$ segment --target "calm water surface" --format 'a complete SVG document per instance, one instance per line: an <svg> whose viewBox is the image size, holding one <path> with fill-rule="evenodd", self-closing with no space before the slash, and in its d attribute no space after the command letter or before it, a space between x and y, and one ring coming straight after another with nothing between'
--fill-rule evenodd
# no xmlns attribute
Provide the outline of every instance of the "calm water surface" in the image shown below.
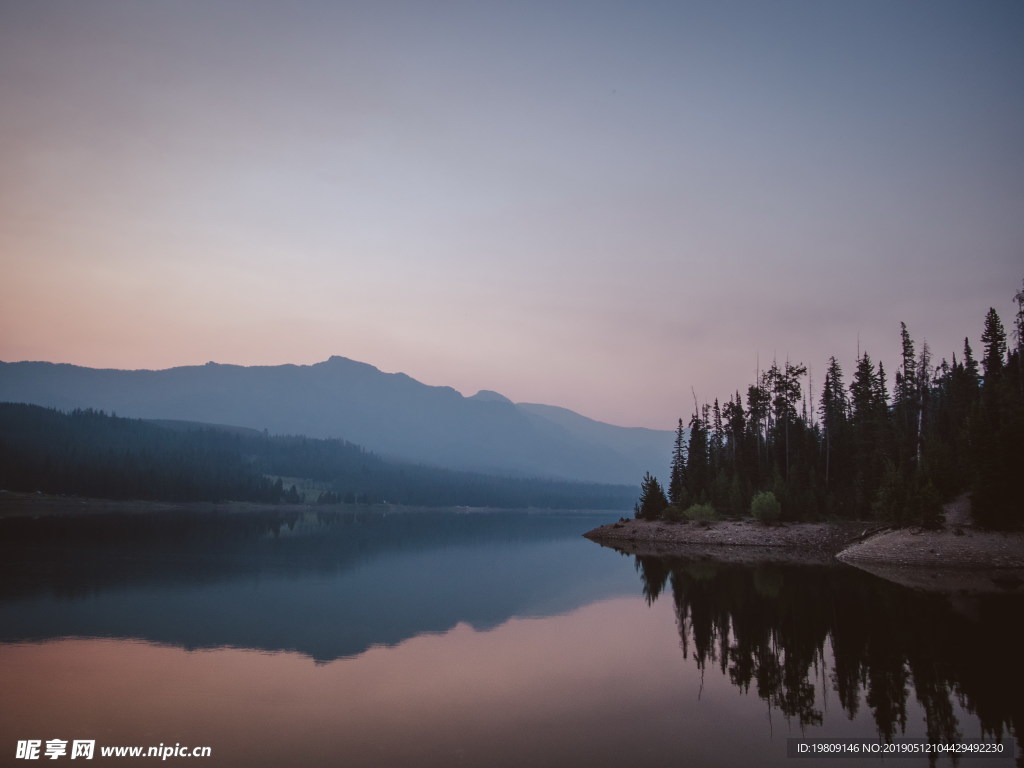
<svg viewBox="0 0 1024 768"><path fill-rule="evenodd" d="M879 759L788 759L788 738L926 738L945 741L1003 737L1013 747L1024 715L1024 633L1020 599L918 593L844 566L731 565L707 560L636 558L599 547L579 535L616 515L443 512L313 514L302 517L259 514L120 516L0 522L0 764L32 764L14 759L18 740L87 739L101 745L211 746L209 759L168 758L167 763L218 766L472 766L879 765ZM959 761L964 765L1013 766L1006 758ZM100 759L90 764L152 764L160 760ZM927 765L929 760L898 760L897 766Z"/></svg>

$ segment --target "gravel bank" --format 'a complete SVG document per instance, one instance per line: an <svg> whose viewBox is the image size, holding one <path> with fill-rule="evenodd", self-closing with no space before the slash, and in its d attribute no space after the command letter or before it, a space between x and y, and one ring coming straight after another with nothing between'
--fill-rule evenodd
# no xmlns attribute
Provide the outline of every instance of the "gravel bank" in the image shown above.
<svg viewBox="0 0 1024 768"><path fill-rule="evenodd" d="M871 532L876 526L853 522L837 524L817 523L800 523L765 526L750 520L735 520L710 523L671 523L630 519L623 520L589 531L584 536L598 543L632 554L678 556L698 556L735 561L775 561L826 562L850 543Z"/></svg>
<svg viewBox="0 0 1024 768"><path fill-rule="evenodd" d="M945 506L945 527L937 531L912 528L893 529L864 522L806 523L765 526L750 519L700 524L624 519L583 534L589 539L631 554L706 557L733 561L754 562L768 560L796 562L822 562L834 559L917 589L1024 591L1024 533L987 532L972 527L969 500L964 496Z"/></svg>

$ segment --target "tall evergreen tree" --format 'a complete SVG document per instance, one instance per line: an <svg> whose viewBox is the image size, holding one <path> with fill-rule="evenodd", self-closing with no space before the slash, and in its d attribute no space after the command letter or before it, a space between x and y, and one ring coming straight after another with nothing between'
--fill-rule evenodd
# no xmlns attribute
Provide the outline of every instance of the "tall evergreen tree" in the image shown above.
<svg viewBox="0 0 1024 768"><path fill-rule="evenodd" d="M1005 331L995 308L990 308L985 319L984 329L981 338L984 348L984 354L982 362L986 384L991 380L1001 375L1007 353L1007 341Z"/></svg>
<svg viewBox="0 0 1024 768"><path fill-rule="evenodd" d="M709 454L708 425L706 418L702 418L695 410L690 422L686 466L687 489L689 493L689 499L691 503L706 503L711 481Z"/></svg>
<svg viewBox="0 0 1024 768"><path fill-rule="evenodd" d="M931 359L931 353L926 339L923 343L916 371L917 385L917 399L916 408L917 422L915 430L915 462L920 466L924 441L924 433L930 396L932 377L933 373Z"/></svg>
<svg viewBox="0 0 1024 768"><path fill-rule="evenodd" d="M685 506L686 484L686 462L685 431L681 417L678 421L673 450L670 472L670 478L668 492L669 498L672 504L681 507Z"/></svg>
<svg viewBox="0 0 1024 768"><path fill-rule="evenodd" d="M659 518L668 506L668 501L662 488L656 477L646 472L641 484L641 496L634 508L635 517L639 519L653 520Z"/></svg>
<svg viewBox="0 0 1024 768"><path fill-rule="evenodd" d="M905 323L900 322L902 352L901 365L896 374L896 388L894 393L896 404L913 402L916 395L916 373L917 363L914 345Z"/></svg>
<svg viewBox="0 0 1024 768"><path fill-rule="evenodd" d="M868 353L864 352L858 361L850 388L851 410L851 430L853 434L854 461L853 466L853 504L856 509L863 510L869 507L881 478L886 457L884 453L885 429L888 414L884 400L884 380L875 370Z"/></svg>
<svg viewBox="0 0 1024 768"><path fill-rule="evenodd" d="M900 326L902 354L900 364L896 371L893 407L893 430L897 452L896 463L902 465L907 463L916 455L918 443L918 430L921 383L918 374L918 360L915 354L915 346L905 323L901 321Z"/></svg>
<svg viewBox="0 0 1024 768"><path fill-rule="evenodd" d="M969 339L965 336L964 341L964 347L963 351L964 357L964 364L965 372L969 378L973 381L975 388L980 382L980 376L977 362L974 358L972 349L969 343Z"/></svg>
<svg viewBox="0 0 1024 768"><path fill-rule="evenodd" d="M981 339L984 347L982 365L984 373L979 402L971 430L976 472L973 497L973 511L977 522L986 527L1001 528L1018 527L1023 523L1016 498L1017 485L1024 462L1024 404L1017 395L1017 389L1008 373L1006 335L997 312L991 307L986 316Z"/></svg>
<svg viewBox="0 0 1024 768"><path fill-rule="evenodd" d="M767 422L770 399L768 393L760 382L748 386L747 397L748 431L753 447L754 460L753 473L755 484L759 484L761 477L764 473L763 462L764 447L767 440Z"/></svg>
<svg viewBox="0 0 1024 768"><path fill-rule="evenodd" d="M1017 306L1014 322L1014 336L1016 343L1016 347L1018 351L1024 349L1024 287L1023 287L1013 295L1013 300Z"/></svg>
<svg viewBox="0 0 1024 768"><path fill-rule="evenodd" d="M1024 400L1024 286L1022 289L1015 293L1013 300L1017 305L1017 309L1014 320L1015 353L1017 366L1018 393L1022 400Z"/></svg>
<svg viewBox="0 0 1024 768"><path fill-rule="evenodd" d="M746 428L745 417L740 395L737 390L734 397L727 401L722 411L731 456L734 463L740 463L740 451L743 445Z"/></svg>
<svg viewBox="0 0 1024 768"><path fill-rule="evenodd" d="M821 420L825 454L825 489L830 488L833 445L842 441L847 427L849 404L842 378L843 374L840 365L834 356L830 358L826 373L819 408L819 415Z"/></svg>
<svg viewBox="0 0 1024 768"><path fill-rule="evenodd" d="M718 398L715 398L711 412L710 448L711 464L717 469L724 462L725 432L723 424L722 413Z"/></svg>
<svg viewBox="0 0 1024 768"><path fill-rule="evenodd" d="M784 456L783 468L787 481L790 474L790 433L791 425L797 418L796 404L800 399L802 392L800 380L806 373L806 367L801 364L792 364L787 360L784 368L781 372L777 371L774 382L775 386L773 404L775 408L777 425L781 421L782 440Z"/></svg>

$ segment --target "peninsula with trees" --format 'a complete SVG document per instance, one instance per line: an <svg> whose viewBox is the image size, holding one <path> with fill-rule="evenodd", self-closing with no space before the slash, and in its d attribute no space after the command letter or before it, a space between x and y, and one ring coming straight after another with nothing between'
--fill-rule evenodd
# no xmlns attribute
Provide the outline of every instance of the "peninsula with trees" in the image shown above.
<svg viewBox="0 0 1024 768"><path fill-rule="evenodd" d="M980 358L965 337L962 350L937 361L927 342L916 344L906 324L900 324L902 354L895 367L894 385L890 393L886 368L866 351L859 352L850 382L835 356L829 358L819 396L810 398L807 366L791 361L775 361L742 393L695 406L687 426L679 419L665 486L648 471L633 516L586 534L601 543L644 542L649 546L735 544L824 549L834 555L853 541L898 529L924 535L941 531L960 540L960 560L974 564L987 557L984 547L971 549L963 537L965 527L1008 544L995 565L1024 567L1024 511L1019 492L1024 462L1024 288L1014 295L1017 310L1009 334L995 308L984 314ZM945 557L949 548L931 546L935 560Z"/></svg>

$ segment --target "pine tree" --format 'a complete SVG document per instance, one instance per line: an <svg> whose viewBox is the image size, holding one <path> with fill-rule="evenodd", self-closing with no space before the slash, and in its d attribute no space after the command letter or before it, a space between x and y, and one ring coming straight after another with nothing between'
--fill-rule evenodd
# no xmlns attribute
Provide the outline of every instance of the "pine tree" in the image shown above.
<svg viewBox="0 0 1024 768"><path fill-rule="evenodd" d="M700 503L706 501L711 483L709 455L708 426L707 419L702 419L696 411L690 420L686 465L686 473L690 503Z"/></svg>
<svg viewBox="0 0 1024 768"><path fill-rule="evenodd" d="M918 466L921 465L925 425L930 395L930 388L933 372L931 362L931 354L927 341L923 341L922 347L916 373L917 385L917 399L916 406L917 422L915 430L916 439L915 454L915 460Z"/></svg>
<svg viewBox="0 0 1024 768"><path fill-rule="evenodd" d="M740 449L743 444L746 428L745 417L739 392L737 391L734 398L727 401L722 411L730 453L733 463L738 466L741 462L740 457Z"/></svg>
<svg viewBox="0 0 1024 768"><path fill-rule="evenodd" d="M686 448L684 444L685 432L681 417L678 422L674 444L670 471L669 492L669 498L672 504L681 508L685 506L686 498Z"/></svg>
<svg viewBox="0 0 1024 768"><path fill-rule="evenodd" d="M916 395L916 372L917 364L914 345L905 323L900 322L902 352L901 367L897 370L895 398L896 404L912 402Z"/></svg>
<svg viewBox="0 0 1024 768"><path fill-rule="evenodd" d="M982 362L986 384L1001 375L1007 353L1007 344L1006 335L1000 319L994 308L990 308L986 316L984 328L981 338L984 346L984 356Z"/></svg>
<svg viewBox="0 0 1024 768"><path fill-rule="evenodd" d="M785 476L788 481L790 473L790 426L797 418L796 405L800 398L803 391L799 380L808 372L803 364L791 364L787 359L784 369L780 372L776 369L774 381L775 386L773 403L776 413L776 421L782 423L782 439L784 447L784 466Z"/></svg>
<svg viewBox="0 0 1024 768"><path fill-rule="evenodd" d="M900 322L902 355L900 365L896 372L893 408L893 427L897 452L896 461L901 466L907 463L916 455L918 444L918 429L921 382L918 373L918 361L915 355L915 347L904 322Z"/></svg>
<svg viewBox="0 0 1024 768"><path fill-rule="evenodd" d="M851 430L853 434L853 505L856 513L867 511L880 482L886 457L884 448L887 413L884 389L884 372L880 368L877 374L868 354L864 352L858 361L850 388L851 410Z"/></svg>
<svg viewBox="0 0 1024 768"><path fill-rule="evenodd" d="M711 412L712 416L711 421L710 446L710 462L713 468L717 469L720 468L724 461L724 456L725 436L721 409L718 398L715 398Z"/></svg>
<svg viewBox="0 0 1024 768"><path fill-rule="evenodd" d="M974 359L972 350L967 337L964 337L964 367L967 375L973 383L976 388L979 383L980 379L977 361Z"/></svg>
<svg viewBox="0 0 1024 768"><path fill-rule="evenodd" d="M641 496L634 508L635 517L639 519L652 520L659 518L664 511L669 505L659 481L647 471L641 483Z"/></svg>
<svg viewBox="0 0 1024 768"><path fill-rule="evenodd" d="M1017 305L1017 311L1014 320L1014 329L1013 334L1016 342L1015 349L1015 354L1017 362L1018 394L1024 401L1024 288L1015 293L1013 299Z"/></svg>
<svg viewBox="0 0 1024 768"><path fill-rule="evenodd" d="M1017 304L1017 310L1014 321L1014 335L1016 342L1016 347L1019 352L1024 348L1024 286L1022 289L1016 292L1013 297L1013 301Z"/></svg>
<svg viewBox="0 0 1024 768"><path fill-rule="evenodd" d="M748 386L747 397L748 431L754 446L754 460L753 475L755 484L759 483L762 473L762 446L767 440L767 428L766 424L770 399L768 394L764 387L759 384Z"/></svg>
<svg viewBox="0 0 1024 768"><path fill-rule="evenodd" d="M986 316L982 338L985 353L982 362L984 373L978 406L972 424L971 434L976 474L973 486L972 511L977 522L982 526L994 528L1020 527L1022 521L1016 496L1017 486L1024 461L1024 404L1014 391L1016 387L1006 358L1007 350L1006 335L997 313L991 307Z"/></svg>
<svg viewBox="0 0 1024 768"><path fill-rule="evenodd" d="M833 443L841 440L847 426L849 405L842 378L842 368L834 356L830 358L826 374L819 407L819 413L822 425L825 454L825 487L827 492L830 485Z"/></svg>

